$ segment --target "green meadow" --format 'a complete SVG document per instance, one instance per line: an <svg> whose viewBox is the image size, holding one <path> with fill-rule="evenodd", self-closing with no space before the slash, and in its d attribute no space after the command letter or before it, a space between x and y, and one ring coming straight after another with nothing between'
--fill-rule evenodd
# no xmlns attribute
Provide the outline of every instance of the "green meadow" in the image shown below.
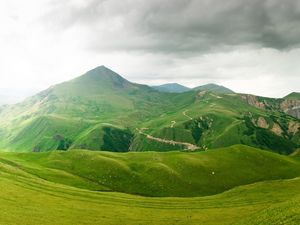
<svg viewBox="0 0 300 225"><path fill-rule="evenodd" d="M1 224L26 224L30 225L39 224L150 224L299 224L300 220L300 158L297 153L290 157L240 145L233 147L193 153L183 152L176 152L160 153L156 152L134 153L121 153L95 152L83 150L74 150L66 152L28 153L0 153L0 204L1 208L0 215Z"/></svg>

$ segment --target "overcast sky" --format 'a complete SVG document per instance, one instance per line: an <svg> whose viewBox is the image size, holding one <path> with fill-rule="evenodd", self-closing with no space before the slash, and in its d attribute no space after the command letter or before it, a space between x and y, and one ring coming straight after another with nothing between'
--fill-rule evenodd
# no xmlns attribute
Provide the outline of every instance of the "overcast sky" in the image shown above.
<svg viewBox="0 0 300 225"><path fill-rule="evenodd" d="M130 81L148 84L156 84L175 82L191 87L213 82L229 87L235 91L273 97L281 97L293 91L300 91L300 0L148 0L8 0L0 0L0 96L14 95L23 96L46 88L51 85L71 79L99 65L104 65L114 70Z"/></svg>

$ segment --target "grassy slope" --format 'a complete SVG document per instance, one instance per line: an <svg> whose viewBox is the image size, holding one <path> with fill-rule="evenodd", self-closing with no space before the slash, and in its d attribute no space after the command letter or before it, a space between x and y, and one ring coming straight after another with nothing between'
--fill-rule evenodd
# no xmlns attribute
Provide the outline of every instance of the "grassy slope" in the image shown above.
<svg viewBox="0 0 300 225"><path fill-rule="evenodd" d="M299 224L300 202L300 179L267 181L239 187L217 195L205 197L183 198L148 198L112 192L96 192L80 189L47 181L38 177L31 171L27 171L28 166L34 164L39 168L38 165L43 164L40 159L49 153L35 154L15 154L1 153L0 170L0 203L1 209L0 213L1 223L8 225L25 224L31 225L40 224L58 224L62 225L67 224L178 224L254 224ZM287 161L292 164L286 165L286 169L293 164L299 164L299 157L293 158L278 156L283 162ZM266 153L271 160L273 153ZM232 169L232 173L238 173L237 169ZM113 157L110 152L106 156ZM23 164L14 165L15 162ZM63 173L59 169L57 173ZM182 153L186 156L191 154ZM27 161L35 162L33 164Z"/></svg>
<svg viewBox="0 0 300 225"><path fill-rule="evenodd" d="M176 152L160 153L153 152L120 154L105 152L79 151L77 150L65 152L51 152L38 154L30 153L3 153L4 162L14 164L23 168L23 170L33 175L52 181L64 184L71 182L71 186L90 189L91 190L111 190L115 191L150 196L200 196L211 195L219 193L237 186L265 180L285 179L300 176L300 163L289 157L255 149L250 147L237 145L229 148L193 153Z"/></svg>
<svg viewBox="0 0 300 225"><path fill-rule="evenodd" d="M299 100L300 98L300 93L298 92L295 92L291 93L288 95L284 97L284 99L293 100Z"/></svg>
<svg viewBox="0 0 300 225"><path fill-rule="evenodd" d="M271 128L275 122L284 130L287 130L287 124L291 121L295 121L299 123L299 120L286 115L278 111L269 111L253 107L242 100L239 95L216 95L212 93L207 93L195 99L193 103L183 108L178 108L177 111L171 111L149 121L144 123L142 126L148 128L147 132L153 136L171 140L181 141L196 144L202 148L214 148L230 146L234 144L245 144L251 146L267 149L286 154L291 153L295 148L297 142L284 133L282 137L275 134L268 129L257 128L251 120L261 117L265 118ZM139 151L152 150L154 146L161 150L178 148L178 146L172 146L166 147L162 145L158 147L155 141L146 140L145 136L138 134L133 144L135 149ZM172 129L171 127L171 121L177 121ZM184 112L193 119L192 121L183 114ZM177 99L180 103L180 98Z"/></svg>
<svg viewBox="0 0 300 225"><path fill-rule="evenodd" d="M146 139L144 135L140 135L135 128L149 128L148 132L155 137L171 140L191 143L202 148L212 148L225 147L235 144L242 144L271 150L289 155L299 144L300 131L293 137L286 133L289 122L296 119L274 110L259 109L250 105L237 94L218 94L210 92L205 94L192 91L179 94L161 93L143 85L131 83L112 71L104 67L100 67L90 71L78 78L55 86L19 104L0 109L0 148L5 150L30 151L46 151L58 149L65 145L73 149L80 148L95 150L125 151L129 149L135 151L145 151L149 150L166 151L181 149L179 145L173 145ZM271 126L276 122L285 132L281 137L266 129L261 129L254 126L250 120L264 117ZM277 101L274 99L268 99L269 102ZM122 150L119 146L125 146ZM170 127L173 122L174 127ZM118 142L118 145L112 144Z"/></svg>
<svg viewBox="0 0 300 225"><path fill-rule="evenodd" d="M172 103L168 100L170 94L164 93L160 93L146 86L128 82L117 74L103 67L99 67L74 80L57 85L16 105L7 107L0 111L0 145L2 149L11 150L28 151L32 151L36 146L40 146L41 151L53 150L58 143L52 137L59 135L69 139L78 145L87 143L78 143L77 139L86 140L87 138L81 137L85 134L89 134L89 130L104 123L124 128L131 127L136 128L136 123L142 120L148 120L163 113L166 109L174 107ZM90 138L91 148L96 145L101 146L98 139L94 141Z"/></svg>

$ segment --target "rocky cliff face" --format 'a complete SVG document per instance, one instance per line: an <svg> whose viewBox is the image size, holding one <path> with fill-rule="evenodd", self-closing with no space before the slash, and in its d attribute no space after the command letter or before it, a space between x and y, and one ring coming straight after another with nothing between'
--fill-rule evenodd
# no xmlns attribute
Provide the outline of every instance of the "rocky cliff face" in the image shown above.
<svg viewBox="0 0 300 225"><path fill-rule="evenodd" d="M280 108L286 113L299 119L300 119L300 100L285 100L280 104Z"/></svg>
<svg viewBox="0 0 300 225"><path fill-rule="evenodd" d="M300 119L300 100L294 99L277 99L265 98L247 94L240 95L242 96L240 97L250 105L254 106L257 108L273 110L281 110L287 114L297 118Z"/></svg>
<svg viewBox="0 0 300 225"><path fill-rule="evenodd" d="M249 104L258 108L260 108L264 109L266 106L266 102L259 101L257 96L248 94L244 94L246 95L241 95L241 98Z"/></svg>

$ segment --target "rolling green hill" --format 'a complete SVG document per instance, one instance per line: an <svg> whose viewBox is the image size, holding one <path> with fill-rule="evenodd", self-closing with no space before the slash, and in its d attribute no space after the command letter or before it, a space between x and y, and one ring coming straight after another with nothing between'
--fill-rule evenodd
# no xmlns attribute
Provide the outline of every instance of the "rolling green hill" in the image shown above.
<svg viewBox="0 0 300 225"><path fill-rule="evenodd" d="M73 80L56 85L18 104L0 108L0 148L7 151L41 151L79 149L102 150L127 152L128 151L150 151L154 149L158 151L207 149L225 147L237 144L242 144L274 151L283 154L290 154L300 146L300 120L297 116L299 112L296 100L266 98L249 95L237 94L227 91L220 94L220 86L210 85L199 91L193 90L182 93L165 93L157 91L147 86L133 83L126 80L116 73L103 66L96 68Z"/></svg>
<svg viewBox="0 0 300 225"><path fill-rule="evenodd" d="M119 153L80 151L37 153L0 153L0 203L1 209L0 213L1 223L8 225L23 224L61 224L190 224L219 224L223 225L232 224L298 224L300 220L299 216L300 193L299 188L300 183L299 174L300 161L298 157L284 156L244 146L234 146L230 148L192 153L181 152L159 153L152 152L144 153ZM113 192L121 187L126 187L130 192L134 192L130 183L130 176L135 176L135 185L141 190L155 190L155 196L165 196L164 191L168 190L168 196L186 196L195 195L200 196L208 194L219 193L211 196L181 198L175 197L162 198L158 197L152 198ZM145 183L141 183L139 174L143 177ZM193 190L192 194L188 194L186 189ZM169 180L164 181L166 174ZM141 193L146 195L153 192ZM253 183L243 186L238 185ZM232 187L229 191L222 192Z"/></svg>
<svg viewBox="0 0 300 225"><path fill-rule="evenodd" d="M229 148L212 150L205 152L186 153L182 152L156 153L157 152L119 154L106 152L80 151L76 150L64 152L56 152L58 151L37 154L33 153L9 153L3 154L5 160L0 160L4 163L18 167L22 167L22 170L35 176L51 181L55 182L92 190L108 190L127 193L149 196L203 196L217 194L237 186L254 183L259 181L294 178L300 175L300 162L296 159L241 145L237 145ZM75 179L69 179L75 176Z"/></svg>

